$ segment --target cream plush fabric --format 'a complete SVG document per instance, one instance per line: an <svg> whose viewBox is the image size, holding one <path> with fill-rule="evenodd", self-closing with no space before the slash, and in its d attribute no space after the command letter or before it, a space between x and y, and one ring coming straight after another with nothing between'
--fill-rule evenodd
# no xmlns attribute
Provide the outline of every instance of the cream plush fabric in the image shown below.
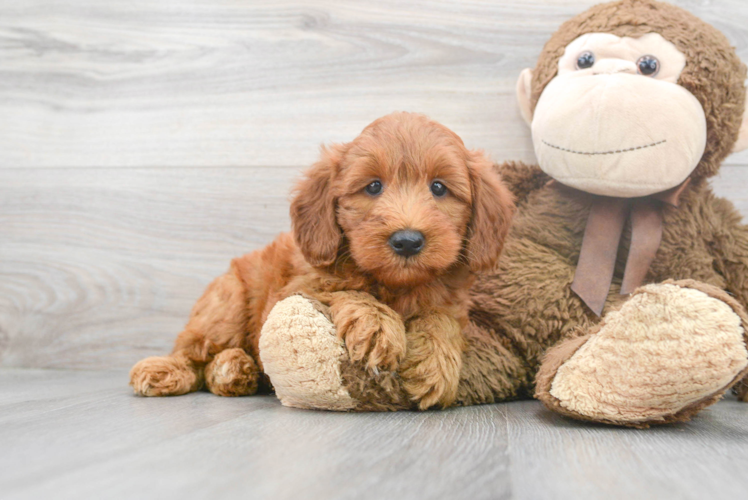
<svg viewBox="0 0 748 500"><path fill-rule="evenodd" d="M550 390L551 395L559 400L563 408L592 419L602 419L624 423L649 420L674 413L723 389L748 365L748 355L743 338L744 333L740 318L726 303L698 290L667 284L643 286L619 311L609 313L599 331L559 368Z"/></svg>
<svg viewBox="0 0 748 500"><path fill-rule="evenodd" d="M260 353L265 372L270 377L278 397L285 406L310 409L319 408L342 411L354 408L356 404L342 384L339 359L347 354L342 341L337 337L334 325L321 311L315 308L312 301L297 295L279 302L271 311L263 327L260 340Z"/></svg>

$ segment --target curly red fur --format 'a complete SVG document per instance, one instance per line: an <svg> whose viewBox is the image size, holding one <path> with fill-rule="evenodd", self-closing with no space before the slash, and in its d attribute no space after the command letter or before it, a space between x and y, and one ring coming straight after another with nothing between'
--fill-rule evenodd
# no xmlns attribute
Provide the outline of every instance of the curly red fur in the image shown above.
<svg viewBox="0 0 748 500"><path fill-rule="evenodd" d="M168 380L174 390L160 388L158 374L149 374L149 365L158 365L161 373L166 365L158 358L147 358L133 368L132 379L136 392L146 395L177 394L195 390L195 380L201 380L205 365L224 349L243 348L262 371L258 345L262 324L277 301L299 292L329 305L332 317L353 361L366 361L368 368L394 370L405 361L402 375L422 408L437 404L447 405L455 398L462 344L460 331L467 323L468 291L476 272L493 267L498 258L514 207L512 198L490 162L480 152L467 150L459 137L445 127L419 114L395 113L374 121L351 143L323 148L321 159L310 168L298 186L290 208L294 235L283 234L267 247L232 261L231 270L212 284L194 308L189 323L177 339L173 355L185 360ZM421 252L407 258L396 254L387 242L394 231L405 230L421 231L426 241ZM249 373L252 364L244 360L243 370L217 366L218 357L210 372L245 376L248 389L232 380L221 382L232 391L213 391L222 394L247 394L258 388L257 373ZM445 196L434 196L429 188L435 179L443 183L448 190ZM374 180L382 182L382 193L372 197L364 188ZM190 367L201 374L185 378L183 385L173 382ZM430 331L428 325L454 325L454 331ZM408 361L408 346L415 356ZM429 356L440 356L444 359L428 360Z"/></svg>

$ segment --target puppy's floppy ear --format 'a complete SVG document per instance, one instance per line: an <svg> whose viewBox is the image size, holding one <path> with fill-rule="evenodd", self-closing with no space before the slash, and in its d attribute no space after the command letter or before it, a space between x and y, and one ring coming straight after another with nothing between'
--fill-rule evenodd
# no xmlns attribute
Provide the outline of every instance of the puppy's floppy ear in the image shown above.
<svg viewBox="0 0 748 500"><path fill-rule="evenodd" d="M335 261L342 236L342 233L336 221L336 201L332 193L332 184L345 149L344 145L333 145L329 147L322 147L320 160L305 172L304 178L298 183L295 189L296 194L291 204L290 213L295 240L307 261L314 266L327 266Z"/></svg>
<svg viewBox="0 0 748 500"><path fill-rule="evenodd" d="M467 249L467 255L470 267L474 272L492 268L497 261L503 247L504 241L508 233L515 206L514 197L502 181L492 162L480 151L469 151L467 164L471 181L473 214L468 234Z"/></svg>

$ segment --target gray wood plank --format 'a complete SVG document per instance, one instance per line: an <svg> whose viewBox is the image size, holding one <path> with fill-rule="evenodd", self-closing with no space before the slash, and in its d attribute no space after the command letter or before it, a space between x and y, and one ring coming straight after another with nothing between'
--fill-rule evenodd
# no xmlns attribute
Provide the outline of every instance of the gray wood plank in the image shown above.
<svg viewBox="0 0 748 500"><path fill-rule="evenodd" d="M0 167L156 166L243 166L300 165L312 161L321 142L349 140L374 118L395 110L421 111L453 128L470 146L484 148L497 159L533 159L528 130L521 121L514 99L515 82L522 68L532 66L547 37L565 20L597 0L426 1L401 2L394 0L236 2L232 0L114 0L103 3L98 0L27 0L23 2L8 0L0 3ZM675 1L723 30L748 61L748 6L743 0ZM748 164L748 152L728 160L733 164Z"/></svg>
<svg viewBox="0 0 748 500"><path fill-rule="evenodd" d="M0 427L3 452L0 456L0 488L3 498L212 498L294 499L299 498L460 498L493 499L510 498L506 426L498 407L476 407L443 412L379 414L344 414L285 409L273 396L221 398L203 392L176 398L149 399L132 396L122 382L125 373L102 375L109 385L108 392L100 391L99 372L76 372L65 375L68 385L99 393L99 400L71 402L56 409L7 418ZM23 391L33 400L49 397L43 376L33 373L34 381L24 383ZM9 377L17 381L26 371L0 369L0 388ZM47 379L57 377L60 372L49 372Z"/></svg>
<svg viewBox="0 0 748 500"><path fill-rule="evenodd" d="M145 355L169 351L176 333L182 328L192 305L209 281L226 271L231 258L267 244L281 231L289 228L288 195L291 181L299 169L277 168L229 169L0 169L0 364L8 366L102 368L126 368Z"/></svg>
<svg viewBox="0 0 748 500"><path fill-rule="evenodd" d="M535 401L518 402L501 406L508 422L512 483L514 498L532 500L585 499L627 500L633 498L645 500L680 499L719 499L744 498L747 484L744 472L748 462L748 406L730 397L703 412L689 423L651 428L646 430L622 429L569 420L547 411Z"/></svg>
<svg viewBox="0 0 748 500"><path fill-rule="evenodd" d="M24 396L11 407L0 405L0 444L0 490L6 499L77 498L242 498L265 499L318 498L510 498L521 500L743 498L748 481L743 472L748 462L748 406L729 396L688 423L642 430L624 429L567 420L546 410L535 400L422 413L341 414L283 408L274 397L220 398L204 392L173 398L139 398L128 392L125 372L103 372L0 369L0 392Z"/></svg>
<svg viewBox="0 0 748 500"><path fill-rule="evenodd" d="M80 402L92 400L100 400L112 393L112 387L121 386L127 383L126 373L120 372L97 372L92 376L73 371L47 370L4 370L0 372L0 423L21 418L28 415L35 415L52 411ZM82 379L85 383L81 384Z"/></svg>
<svg viewBox="0 0 748 500"><path fill-rule="evenodd" d="M270 243L277 233L288 229L288 191L300 168L269 168L49 169L0 169L0 366L52 368L128 368L140 358L169 351L175 337L205 286L228 267L229 259ZM714 183L716 191L732 200L743 214L748 214L748 168L726 167Z"/></svg>

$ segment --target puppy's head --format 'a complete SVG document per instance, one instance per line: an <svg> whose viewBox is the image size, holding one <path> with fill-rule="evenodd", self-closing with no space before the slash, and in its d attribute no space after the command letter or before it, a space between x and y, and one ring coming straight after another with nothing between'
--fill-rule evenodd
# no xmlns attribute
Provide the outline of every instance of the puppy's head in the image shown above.
<svg viewBox="0 0 748 500"><path fill-rule="evenodd" d="M314 266L329 266L348 252L359 268L389 286L412 286L429 281L462 261L475 271L492 267L500 253L513 210L512 196L501 182L490 161L479 152L467 150L459 137L447 128L421 115L408 113L394 113L374 121L351 143L323 148L321 159L305 175L290 208L296 240L307 260Z"/></svg>

